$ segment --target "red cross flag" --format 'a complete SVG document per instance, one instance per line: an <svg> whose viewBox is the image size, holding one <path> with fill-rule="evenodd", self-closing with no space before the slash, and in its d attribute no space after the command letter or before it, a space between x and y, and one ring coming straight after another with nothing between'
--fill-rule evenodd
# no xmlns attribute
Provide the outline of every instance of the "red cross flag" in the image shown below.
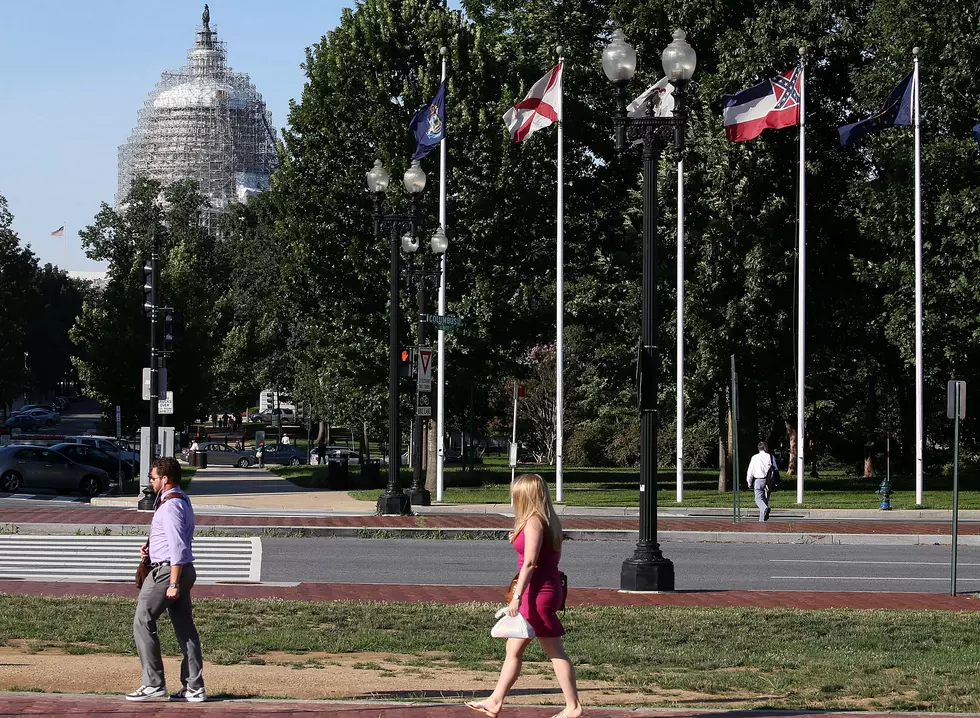
<svg viewBox="0 0 980 718"><path fill-rule="evenodd" d="M562 88L561 84L563 63L559 62L550 72L533 85L524 99L505 114L503 119L510 131L513 142L520 142L536 130L546 127L559 120L559 112Z"/></svg>

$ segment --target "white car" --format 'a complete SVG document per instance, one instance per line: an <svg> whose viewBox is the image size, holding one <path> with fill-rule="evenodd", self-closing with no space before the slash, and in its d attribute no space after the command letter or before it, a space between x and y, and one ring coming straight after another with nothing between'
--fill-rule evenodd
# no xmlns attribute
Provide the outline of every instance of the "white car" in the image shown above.
<svg viewBox="0 0 980 718"><path fill-rule="evenodd" d="M359 462L359 456L357 451L345 447L333 446L327 446L325 449L325 459L327 463L334 462L341 462L345 460L351 465L357 465ZM319 463L317 447L310 450L310 465L316 465Z"/></svg>
<svg viewBox="0 0 980 718"><path fill-rule="evenodd" d="M20 411L17 416L29 417L37 420L38 424L46 426L52 426L60 422L61 417L55 412L41 408L34 408Z"/></svg>

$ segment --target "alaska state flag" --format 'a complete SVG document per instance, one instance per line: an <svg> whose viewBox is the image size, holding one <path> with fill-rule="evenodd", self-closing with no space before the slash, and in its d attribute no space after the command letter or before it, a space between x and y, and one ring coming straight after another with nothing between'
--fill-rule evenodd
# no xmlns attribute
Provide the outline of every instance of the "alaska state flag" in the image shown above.
<svg viewBox="0 0 980 718"><path fill-rule="evenodd" d="M766 128L778 129L799 124L802 72L801 67L796 67L776 77L768 79L745 90L732 94L726 94L722 96L724 123L728 139L732 141L741 141L755 138Z"/></svg>
<svg viewBox="0 0 980 718"><path fill-rule="evenodd" d="M840 141L842 146L847 146L862 136L898 125L910 125L912 121L912 85L913 73L909 73L889 95L880 111L869 118L855 123L839 127Z"/></svg>
<svg viewBox="0 0 980 718"><path fill-rule="evenodd" d="M418 145L411 159L421 159L439 144L445 136L445 81L442 81L431 102L416 114L410 124L410 129L414 132Z"/></svg>

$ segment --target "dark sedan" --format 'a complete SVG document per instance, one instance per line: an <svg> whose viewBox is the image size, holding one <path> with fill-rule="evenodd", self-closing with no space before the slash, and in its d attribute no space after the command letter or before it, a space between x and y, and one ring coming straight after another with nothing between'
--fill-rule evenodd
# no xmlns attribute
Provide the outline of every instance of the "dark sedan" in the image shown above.
<svg viewBox="0 0 980 718"><path fill-rule="evenodd" d="M105 471L109 476L116 477L120 464L119 460L101 449L76 443L62 443L49 447L72 460L85 465L96 467ZM126 462L122 462L122 474L124 481L131 481L135 472L132 465Z"/></svg>
<svg viewBox="0 0 980 718"><path fill-rule="evenodd" d="M293 445L273 447L266 446L263 460L265 464L271 464L288 465L292 466L309 463L308 457L305 451L299 449Z"/></svg>
<svg viewBox="0 0 980 718"><path fill-rule="evenodd" d="M87 496L94 496L108 489L109 483L108 473L99 468L77 463L65 456L46 447L22 445L11 445L0 448L0 491L14 493L23 488L46 488L65 491L78 491Z"/></svg>

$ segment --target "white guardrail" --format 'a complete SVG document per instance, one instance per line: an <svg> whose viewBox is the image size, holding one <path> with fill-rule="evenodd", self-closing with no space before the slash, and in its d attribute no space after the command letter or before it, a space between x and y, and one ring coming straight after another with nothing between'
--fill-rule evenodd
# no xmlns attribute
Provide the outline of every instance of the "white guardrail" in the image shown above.
<svg viewBox="0 0 980 718"><path fill-rule="evenodd" d="M85 581L132 581L140 558L140 547L147 539L140 536L56 536L0 535L0 578L18 578L36 580ZM260 537L198 537L192 542L198 583L230 582L261 582L262 547Z"/></svg>

